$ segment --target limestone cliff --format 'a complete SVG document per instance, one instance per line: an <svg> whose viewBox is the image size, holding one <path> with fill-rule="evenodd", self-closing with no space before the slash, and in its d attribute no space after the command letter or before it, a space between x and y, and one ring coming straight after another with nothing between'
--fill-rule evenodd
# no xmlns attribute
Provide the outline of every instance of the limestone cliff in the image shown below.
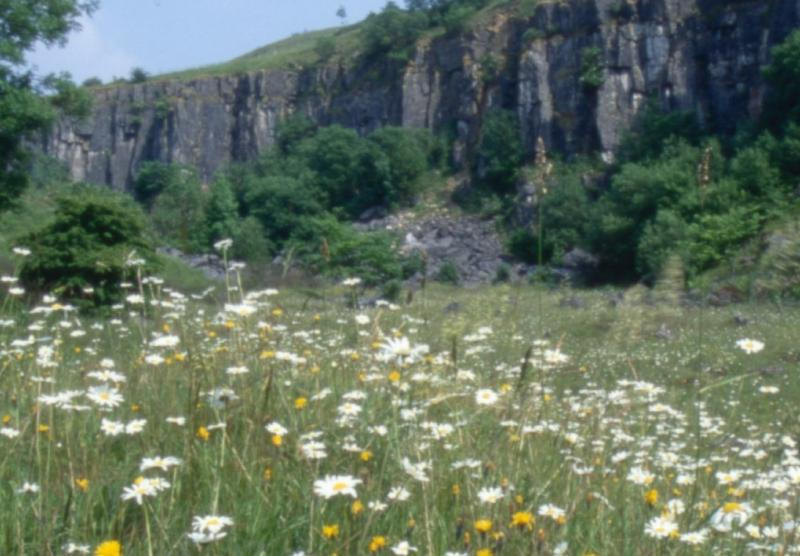
<svg viewBox="0 0 800 556"><path fill-rule="evenodd" d="M742 119L758 116L765 90L760 70L768 63L770 50L800 24L800 0L542 0L527 16L497 10L488 21L462 36L422 39L408 65L394 66L390 62L263 71L182 81L156 81L97 90L93 116L85 122L61 121L42 140L42 149L67 163L74 178L127 189L138 166L149 159L195 165L206 180L228 161L249 159L271 144L277 123L294 111L303 111L322 124L338 123L365 132L386 124L451 130L455 135L454 159L463 165L480 132L482 118L488 108L500 107L516 111L529 150L541 134L550 149L569 154L599 150L609 158L646 98L654 97L668 109L691 110L718 128L732 128ZM582 78L588 70L600 71L603 79L593 85Z"/></svg>

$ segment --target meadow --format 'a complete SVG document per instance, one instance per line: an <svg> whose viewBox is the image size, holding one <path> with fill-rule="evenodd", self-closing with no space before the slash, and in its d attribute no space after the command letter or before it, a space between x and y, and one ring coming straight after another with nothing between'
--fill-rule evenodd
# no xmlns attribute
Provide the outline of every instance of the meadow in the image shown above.
<svg viewBox="0 0 800 556"><path fill-rule="evenodd" d="M673 288L584 291L503 284L470 290L431 285L404 303L355 307L359 286L352 281L311 294L300 290L244 291L233 268L226 287L196 295L179 293L132 270L124 301L102 318L84 316L53 296L27 307L11 273L3 277L0 295L0 446L0 554L185 555L533 555L797 554L800 471L797 412L800 311L796 308L760 302L719 308L686 303Z"/></svg>

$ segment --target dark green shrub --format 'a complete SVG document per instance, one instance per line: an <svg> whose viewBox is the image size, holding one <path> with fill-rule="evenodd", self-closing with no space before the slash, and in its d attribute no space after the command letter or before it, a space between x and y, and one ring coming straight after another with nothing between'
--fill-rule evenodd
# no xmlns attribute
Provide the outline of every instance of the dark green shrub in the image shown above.
<svg viewBox="0 0 800 556"><path fill-rule="evenodd" d="M291 115L277 126L276 135L276 144L281 153L287 154L292 151L294 147L304 140L313 136L317 130L317 126L307 115L298 112Z"/></svg>
<svg viewBox="0 0 800 556"><path fill-rule="evenodd" d="M703 214L688 227L685 251L685 257L693 274L698 273L718 265L727 259L748 239L753 237L759 230L763 223L763 217L750 207L732 207L729 211L719 214Z"/></svg>
<svg viewBox="0 0 800 556"><path fill-rule="evenodd" d="M321 129L312 137L303 142L298 148L298 153L306 165L313 173L313 180L317 188L326 195L328 207L341 209L355 219L365 210L378 205L388 205L391 198L391 163L376 143L360 138L355 131L335 125Z"/></svg>
<svg viewBox="0 0 800 556"><path fill-rule="evenodd" d="M206 247L211 247L218 240L237 237L239 224L238 205L229 182L224 175L220 175L211 185L209 198L205 207L204 222L204 228L207 236Z"/></svg>
<svg viewBox="0 0 800 556"><path fill-rule="evenodd" d="M188 253L201 251L205 249L208 236L204 227L205 217L206 195L195 172L189 168L178 167L167 172L171 178L154 201L151 213L151 219L154 230L158 235L159 239Z"/></svg>
<svg viewBox="0 0 800 556"><path fill-rule="evenodd" d="M401 295L403 290L403 286L402 282L396 279L393 279L388 281L382 286L381 291L381 296L386 300L391 302L395 302L399 299Z"/></svg>
<svg viewBox="0 0 800 556"><path fill-rule="evenodd" d="M243 219L239 224L236 233L232 237L233 240L232 255L234 259L246 261L261 262L268 261L275 252L275 246L267 237L266 231L261 223L257 218L251 216Z"/></svg>
<svg viewBox="0 0 800 556"><path fill-rule="evenodd" d="M104 84L101 79L97 77L91 77L86 79L82 82L82 86L88 88L100 87Z"/></svg>
<svg viewBox="0 0 800 556"><path fill-rule="evenodd" d="M120 285L126 273L126 262L130 257L141 258L148 262L154 261L154 253L145 233L146 228L144 216L138 207L121 195L83 185L57 199L53 220L47 225L22 240L33 253L24 262L20 276L27 289L37 292L53 291L66 298L78 300L98 306L118 300L120 296Z"/></svg>
<svg viewBox="0 0 800 556"><path fill-rule="evenodd" d="M426 270L426 259L422 252L418 250L415 250L411 253L402 259L402 271L401 275L404 280L409 279L418 274L424 275Z"/></svg>
<svg viewBox="0 0 800 556"><path fill-rule="evenodd" d="M508 283L511 279L511 271L510 267L506 264L502 264L496 269L496 274L494 279L494 283Z"/></svg>
<svg viewBox="0 0 800 556"><path fill-rule="evenodd" d="M131 68L129 80L132 83L143 83L147 81L150 75L143 69L139 67L136 67L132 69Z"/></svg>
<svg viewBox="0 0 800 556"><path fill-rule="evenodd" d="M580 82L583 88L587 91L594 91L600 88L605 80L605 73L602 48L594 47L589 47L581 50L581 59Z"/></svg>
<svg viewBox="0 0 800 556"><path fill-rule="evenodd" d="M510 233L506 242L506 249L515 259L528 264L533 264L537 262L538 256L538 242L536 234L528 228L517 228Z"/></svg>
<svg viewBox="0 0 800 556"><path fill-rule="evenodd" d="M628 162L635 162L660 156L666 144L678 137L693 146L699 145L704 135L695 113L678 111L672 112L664 112L655 101L648 101L640 111L631 129L624 134L617 158L621 163Z"/></svg>
<svg viewBox="0 0 800 556"><path fill-rule="evenodd" d="M368 139L376 144L389 163L389 178L388 189L385 194L386 200L390 206L402 206L412 204L416 195L420 192L420 178L428 168L428 163L426 153L418 138L420 134L414 131L396 127L385 127L373 132Z"/></svg>
<svg viewBox="0 0 800 556"><path fill-rule="evenodd" d="M271 176L263 178L252 177L247 183L245 202L249 209L250 214L260 222L269 240L280 248L293 234L302 232L305 221L321 216L324 212L324 195L314 186L308 182L285 176Z"/></svg>
<svg viewBox="0 0 800 556"><path fill-rule="evenodd" d="M524 32L522 36L522 43L530 43L540 39L546 38L549 35L546 31L535 27L531 27Z"/></svg>
<svg viewBox="0 0 800 556"><path fill-rule="evenodd" d="M636 271L645 278L652 281L658 277L665 264L673 254L681 248L687 232L687 223L673 211L666 208L658 211L654 219L646 223L636 247Z"/></svg>
<svg viewBox="0 0 800 556"><path fill-rule="evenodd" d="M410 11L402 10L393 2L389 2L380 13L371 13L361 25L361 38L364 54L368 57L375 57L386 56L390 59L401 61L406 61L411 55L416 41L429 26L429 20L426 12L416 10Z"/></svg>
<svg viewBox="0 0 800 556"><path fill-rule="evenodd" d="M469 5L458 3L450 7L441 18L441 23L445 30L446 34L451 35L458 35L464 33L468 28L470 21L477 11L476 8Z"/></svg>
<svg viewBox="0 0 800 556"><path fill-rule="evenodd" d="M785 41L772 49L772 60L769 66L764 70L764 74L770 85L764 108L764 122L768 128L776 132L780 132L791 123L800 124L800 31L794 31Z"/></svg>
<svg viewBox="0 0 800 556"><path fill-rule="evenodd" d="M364 285L371 287L402 278L402 260L397 254L396 238L390 234L383 232L360 233L348 224L341 223L331 216L323 216L306 221L305 226L292 236L292 244L299 256L311 270L337 279L356 276L362 279Z"/></svg>
<svg viewBox="0 0 800 556"><path fill-rule="evenodd" d="M461 279L459 271L456 265L450 261L446 261L440 268L436 275L436 280L439 282L455 285L460 284Z"/></svg>
<svg viewBox="0 0 800 556"><path fill-rule="evenodd" d="M142 164L137 171L133 186L133 196L139 202L148 210L150 210L156 198L172 183L179 181L180 175L181 167L177 165L168 164L156 161L147 161Z"/></svg>
<svg viewBox="0 0 800 556"><path fill-rule="evenodd" d="M480 142L477 151L477 161L476 173L480 182L490 189L501 194L509 193L515 190L519 168L523 159L523 148L519 126L515 112L506 110L494 109L489 111L484 119Z"/></svg>

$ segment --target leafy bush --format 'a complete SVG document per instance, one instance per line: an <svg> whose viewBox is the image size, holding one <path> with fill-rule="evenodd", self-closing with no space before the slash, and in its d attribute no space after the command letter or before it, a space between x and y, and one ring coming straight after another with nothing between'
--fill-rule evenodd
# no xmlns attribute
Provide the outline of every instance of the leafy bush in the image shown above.
<svg viewBox="0 0 800 556"><path fill-rule="evenodd" d="M186 252L196 252L204 250L208 236L204 228L206 196L195 172L187 168L175 167L168 171L170 179L162 191L154 201L151 213L151 220L158 237Z"/></svg>
<svg viewBox="0 0 800 556"><path fill-rule="evenodd" d="M371 13L361 25L361 36L364 53L367 57L375 57L386 56L390 59L401 61L407 60L411 56L415 42L429 26L429 20L426 12L416 10L408 11L400 9L394 2L389 2L379 14Z"/></svg>
<svg viewBox="0 0 800 556"><path fill-rule="evenodd" d="M267 261L275 251L275 245L268 239L266 230L257 218L251 216L245 218L238 224L236 233L231 237L234 241L232 252L232 256L238 260L258 262Z"/></svg>
<svg viewBox="0 0 800 556"><path fill-rule="evenodd" d="M603 50L597 47L589 47L581 50L581 59L580 82L583 88L588 91L594 91L600 88L605 80L605 73L603 59Z"/></svg>
<svg viewBox="0 0 800 556"><path fill-rule="evenodd" d="M204 230L207 236L206 246L210 247L218 240L237 236L239 223L238 212L238 205L233 193L230 183L225 176L221 175L212 184L208 201L205 207L204 222Z"/></svg>
<svg viewBox="0 0 800 556"><path fill-rule="evenodd" d="M794 31L783 43L773 48L771 64L764 71L765 76L771 86L765 103L764 122L768 128L776 132L782 131L787 125L800 123L800 31Z"/></svg>
<svg viewBox="0 0 800 556"><path fill-rule="evenodd" d="M121 195L88 187L78 187L58 198L53 219L50 223L22 240L33 252L22 267L20 277L27 289L38 292L54 291L62 296L98 306L120 298L120 285L126 273L126 261L132 253L149 261L154 261L154 254L145 233L146 228L144 216L138 207Z"/></svg>
<svg viewBox="0 0 800 556"><path fill-rule="evenodd" d="M516 186L519 167L523 158L523 148L519 126L515 113L507 110L493 109L486 114L477 151L477 165L476 172L480 182L493 191L503 194L513 192Z"/></svg>
<svg viewBox="0 0 800 556"><path fill-rule="evenodd" d="M388 204L391 184L390 161L376 144L361 139L355 131L335 125L321 129L312 137L304 141L298 148L298 152L304 164L313 174L313 181L320 192L326 196L328 204L333 208L341 209L352 217L357 217L365 210L375 206Z"/></svg>
<svg viewBox="0 0 800 556"><path fill-rule="evenodd" d="M181 167L156 161L146 161L139 168L136 175L133 186L133 194L135 199L143 205L146 209L150 210L155 200L170 184L179 180Z"/></svg>
<svg viewBox="0 0 800 556"><path fill-rule="evenodd" d="M339 222L330 215L308 220L304 229L293 235L292 242L297 252L310 268L325 275L337 278L352 276L358 276L366 286L374 286L401 279L403 270L401 258L397 254L397 240L393 235L383 232L359 233L349 225Z"/></svg>
<svg viewBox="0 0 800 556"><path fill-rule="evenodd" d="M291 115L277 126L276 135L276 143L280 152L284 154L288 154L300 143L305 139L312 137L315 133L317 129L316 125L307 115L298 112Z"/></svg>
<svg viewBox="0 0 800 556"><path fill-rule="evenodd" d="M143 83L147 81L150 75L143 69L139 67L131 68L129 80L132 83Z"/></svg>
<svg viewBox="0 0 800 556"><path fill-rule="evenodd" d="M248 182L245 201L250 210L250 214L260 222L269 240L281 248L293 234L303 233L304 221L322 216L324 212L324 195L313 185L305 181L286 176L271 176L263 178L252 177Z"/></svg>
<svg viewBox="0 0 800 556"><path fill-rule="evenodd" d="M515 259L529 264L533 264L537 262L538 256L537 252L538 248L538 240L536 235L530 228L517 228L510 233L506 242L506 249ZM549 253L544 253L545 259Z"/></svg>
<svg viewBox="0 0 800 556"><path fill-rule="evenodd" d="M436 280L440 282L454 285L458 285L460 283L461 279L459 271L456 265L450 261L446 261L440 268L436 275Z"/></svg>
<svg viewBox="0 0 800 556"><path fill-rule="evenodd" d="M665 146L669 140L676 138L682 139L691 145L698 146L704 134L698 123L696 115L690 112L664 112L654 101L648 101L641 109L630 130L624 133L617 157L620 162L636 162L660 156Z"/></svg>
<svg viewBox="0 0 800 556"><path fill-rule="evenodd" d="M448 35L457 35L462 33L466 30L471 19L476 14L476 8L469 5L459 3L452 6L446 11L441 18L441 23Z"/></svg>
<svg viewBox="0 0 800 556"><path fill-rule="evenodd" d="M420 191L420 179L428 167L427 155L418 138L419 134L411 130L395 127L384 127L374 132L369 136L369 140L375 143L389 162L389 186L385 196L390 206L409 205Z"/></svg>
<svg viewBox="0 0 800 556"><path fill-rule="evenodd" d="M502 264L497 268L494 280L495 283L508 283L511 279L511 268L506 264Z"/></svg>

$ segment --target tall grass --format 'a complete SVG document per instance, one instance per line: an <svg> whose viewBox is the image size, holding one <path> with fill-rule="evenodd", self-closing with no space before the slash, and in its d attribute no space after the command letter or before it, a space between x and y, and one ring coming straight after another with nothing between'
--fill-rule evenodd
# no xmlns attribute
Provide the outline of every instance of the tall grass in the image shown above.
<svg viewBox="0 0 800 556"><path fill-rule="evenodd" d="M0 361L2 430L0 544L1 554L62 554L70 542L94 552L105 541L120 541L124 554L403 554L407 543L420 554L739 554L786 550L795 545L800 465L797 459L797 310L778 314L767 305L707 309L703 359L710 369L699 375L692 364L697 358L696 324L637 294L614 306L607 291L576 292L585 302L581 308L560 308L561 295L538 289L501 286L468 291L429 285L422 305L350 309L343 289L316 300L291 291L244 292L232 274L229 302L213 307L148 280L132 286L127 302L102 322L83 318L53 299L30 311L6 293L0 321ZM149 485L140 478L168 481L168 488L123 501L124 490ZM194 518L228 516L234 524L209 525L191 538ZM142 470L143 457L178 457L178 465ZM736 345L745 335L765 342L764 351L748 354ZM746 312L753 323L743 330L732 321L735 312ZM620 334L632 313L638 321L636 333ZM326 486L345 494L323 497L325 476L338 476ZM657 333L664 318L670 318L671 340ZM703 391L702 405L694 405L693 390ZM702 435L692 434L696 411Z"/></svg>

